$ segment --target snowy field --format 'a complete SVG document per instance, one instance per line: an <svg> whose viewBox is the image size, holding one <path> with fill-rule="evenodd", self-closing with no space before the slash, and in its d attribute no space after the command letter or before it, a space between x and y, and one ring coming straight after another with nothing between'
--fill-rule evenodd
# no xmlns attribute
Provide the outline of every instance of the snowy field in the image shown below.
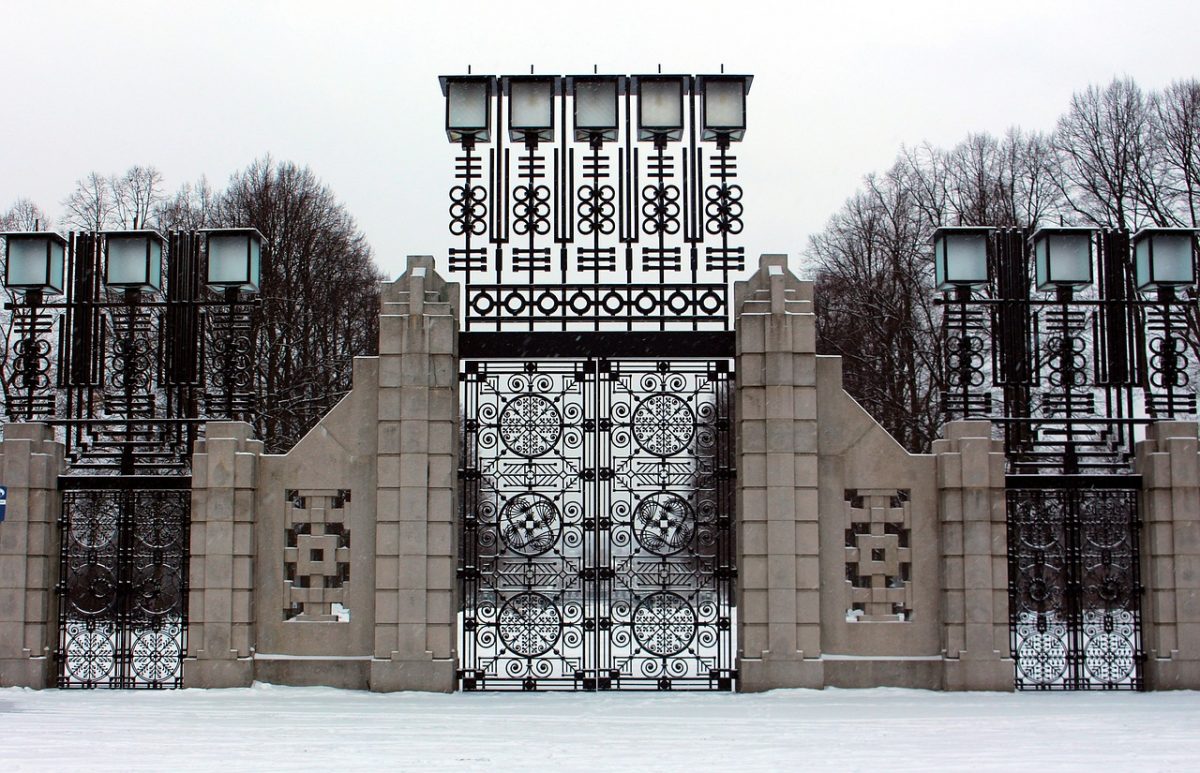
<svg viewBox="0 0 1200 773"><path fill-rule="evenodd" d="M337 771L344 770L628 771L890 770L1196 770L1200 769L1200 693L952 694L892 689L771 692L764 694L387 694L259 685L250 689L142 693L0 690L0 771L154 770L159 771Z"/></svg>

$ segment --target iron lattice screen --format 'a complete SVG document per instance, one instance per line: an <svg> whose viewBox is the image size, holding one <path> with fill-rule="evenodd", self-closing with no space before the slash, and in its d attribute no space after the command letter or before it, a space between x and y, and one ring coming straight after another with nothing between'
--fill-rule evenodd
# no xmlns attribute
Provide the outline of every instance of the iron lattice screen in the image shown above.
<svg viewBox="0 0 1200 773"><path fill-rule="evenodd" d="M734 578L733 507L732 377L728 361L591 360L467 361L463 368L462 541L462 688L471 689L731 689L735 678L732 599Z"/></svg>
<svg viewBox="0 0 1200 773"><path fill-rule="evenodd" d="M182 660L186 648L188 531L190 512L190 489L141 490L110 489L64 491L61 548L59 687L159 688L183 686Z"/></svg>
<svg viewBox="0 0 1200 773"><path fill-rule="evenodd" d="M1140 599L1138 490L1121 488L1010 488L1007 494L1011 631L1017 689L1140 689L1142 685L1141 603Z"/></svg>

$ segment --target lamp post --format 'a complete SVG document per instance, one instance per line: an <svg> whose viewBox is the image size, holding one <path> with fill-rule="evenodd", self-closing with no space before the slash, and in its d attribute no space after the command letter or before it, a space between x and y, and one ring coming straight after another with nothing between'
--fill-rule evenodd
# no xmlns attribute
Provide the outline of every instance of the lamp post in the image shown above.
<svg viewBox="0 0 1200 773"><path fill-rule="evenodd" d="M214 330L210 346L217 389L207 395L210 407L216 407L220 415L231 418L250 407L244 403L252 397L252 335L251 306L242 300L242 293L256 294L259 289L261 270L262 234L255 228L209 229L204 232L207 257L207 285L224 296L223 314L214 315Z"/></svg>
<svg viewBox="0 0 1200 773"><path fill-rule="evenodd" d="M935 230L932 238L935 262L935 281L937 289L953 294L953 306L948 306L944 321L948 334L946 344L948 355L946 372L948 412L952 412L949 403L954 402L963 419L970 415L978 402L975 390L983 385L983 340L978 333L983 327L978 315L969 307L973 289L987 284L989 280L989 244L993 229L977 227L943 227Z"/></svg>
<svg viewBox="0 0 1200 773"><path fill-rule="evenodd" d="M45 401L38 396L49 387L50 342L42 337L47 328L43 306L46 296L61 294L64 288L64 270L67 241L59 234L51 232L10 232L2 234L5 238L5 286L23 292L24 308L17 307L14 311L13 327L16 338L13 349L13 373L10 382L16 394L23 393L21 403L10 407L10 417L32 420L39 411L45 409Z"/></svg>
<svg viewBox="0 0 1200 773"><path fill-rule="evenodd" d="M1188 321L1185 313L1179 309L1178 292L1195 286L1197 251L1196 238L1197 230L1184 228L1143 228L1133 236L1135 283L1141 292L1154 292L1157 303L1151 307L1147 327L1157 335L1150 341L1149 386L1161 391L1161 400L1152 403L1152 412L1157 414L1160 407L1170 417L1182 406L1194 409L1194 395L1182 394L1191 381L1187 369L1187 339L1179 334L1187 329Z"/></svg>

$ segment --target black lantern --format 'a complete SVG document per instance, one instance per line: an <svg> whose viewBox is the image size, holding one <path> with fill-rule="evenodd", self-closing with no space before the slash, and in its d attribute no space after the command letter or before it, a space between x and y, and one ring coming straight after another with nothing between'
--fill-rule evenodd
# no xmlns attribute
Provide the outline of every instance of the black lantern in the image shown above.
<svg viewBox="0 0 1200 773"><path fill-rule="evenodd" d="M1143 228L1134 235L1133 244L1135 259L1135 281L1139 290L1151 290L1161 288L1191 286L1195 284L1196 229L1184 228Z"/></svg>
<svg viewBox="0 0 1200 773"><path fill-rule="evenodd" d="M746 129L746 99L752 80L752 76L730 75L706 75L697 77L697 85L701 96L702 110L702 140L723 143L742 140Z"/></svg>
<svg viewBox="0 0 1200 773"><path fill-rule="evenodd" d="M687 76L672 76L649 75L634 77L638 101L638 140L652 140L657 143L681 140L684 122L683 98L690 80Z"/></svg>
<svg viewBox="0 0 1200 773"><path fill-rule="evenodd" d="M491 97L495 80L492 76L444 76L439 79L446 102L446 130L449 140L454 143L489 142L490 136Z"/></svg>
<svg viewBox="0 0 1200 773"><path fill-rule="evenodd" d="M618 135L618 120L619 116L618 101L619 96L623 91L621 81L617 76L577 76L569 79L574 105L574 132L577 141L605 142L617 140Z"/></svg>
<svg viewBox="0 0 1200 773"><path fill-rule="evenodd" d="M106 250L106 263L105 284L110 287L130 290L153 291L161 287L162 272L163 238L158 232L151 230L105 232Z"/></svg>
<svg viewBox="0 0 1200 773"><path fill-rule="evenodd" d="M509 123L510 139L515 142L520 141L531 143L553 140L554 118L554 103L557 81L555 77L539 76L512 76L503 78L503 87L508 99Z"/></svg>
<svg viewBox="0 0 1200 773"><path fill-rule="evenodd" d="M1041 228L1035 231L1031 238L1034 246L1037 288L1042 291L1082 287L1093 283L1093 266L1092 253L1094 228Z"/></svg>
<svg viewBox="0 0 1200 773"><path fill-rule="evenodd" d="M211 287L229 290L243 290L254 293L258 291L261 271L261 233L255 228L233 228L229 229L214 229L207 231L207 245L208 263L207 282Z"/></svg>
<svg viewBox="0 0 1200 773"><path fill-rule="evenodd" d="M39 291L49 294L61 293L64 286L64 269L67 240L56 232L30 232L9 232L2 234L6 241L5 285L9 288L30 291Z"/></svg>
<svg viewBox="0 0 1200 773"><path fill-rule="evenodd" d="M933 237L935 264L935 280L937 289L943 291L961 288L969 289L976 286L987 284L989 278L988 269L988 241L993 229L985 227L942 227L935 230Z"/></svg>

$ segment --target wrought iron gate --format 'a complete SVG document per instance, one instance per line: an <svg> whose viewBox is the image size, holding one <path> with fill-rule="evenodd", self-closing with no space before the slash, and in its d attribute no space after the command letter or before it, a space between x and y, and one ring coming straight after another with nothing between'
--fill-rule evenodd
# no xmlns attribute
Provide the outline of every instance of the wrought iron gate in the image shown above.
<svg viewBox="0 0 1200 773"><path fill-rule="evenodd" d="M589 360L469 361L463 365L462 569L463 610L460 677L463 689L732 689L733 679L733 505L732 378L728 360Z"/></svg>
<svg viewBox="0 0 1200 773"><path fill-rule="evenodd" d="M190 489L93 489L63 491L61 534L61 583L59 589L59 687L157 688L182 686L182 662L186 646L188 537L190 508Z"/></svg>
<svg viewBox="0 0 1200 773"><path fill-rule="evenodd" d="M1007 494L1011 632L1017 689L1141 689L1142 663L1139 552L1138 481L1108 476L1090 480L1091 486L1108 484L1106 488L1090 488L1085 481L1071 486L1010 488Z"/></svg>

